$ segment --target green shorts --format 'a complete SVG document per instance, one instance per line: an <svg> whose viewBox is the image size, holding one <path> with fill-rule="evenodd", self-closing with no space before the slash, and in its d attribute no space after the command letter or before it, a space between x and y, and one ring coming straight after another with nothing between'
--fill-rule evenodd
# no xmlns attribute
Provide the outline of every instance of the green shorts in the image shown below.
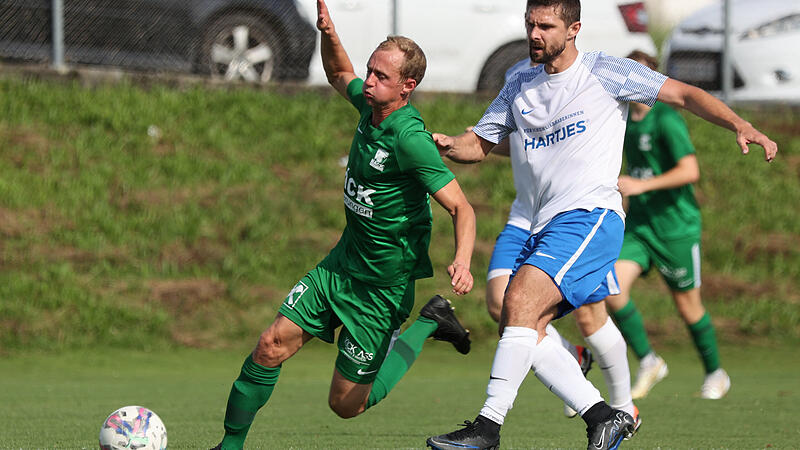
<svg viewBox="0 0 800 450"><path fill-rule="evenodd" d="M336 369L348 380L361 384L371 384L383 362L393 340L399 332L400 327L408 317L414 303L414 281L399 286L381 287L362 282L347 274L333 258L327 258L302 278L289 293L278 311L311 335L329 343L333 343L335 329L343 325L337 341L339 352L335 365Z"/></svg>
<svg viewBox="0 0 800 450"><path fill-rule="evenodd" d="M658 237L647 227L636 227L635 231L626 231L620 255L618 260L630 260L640 265L645 273L650 269L651 265L655 265L671 290L676 291L687 291L701 285L700 268L700 236L694 236L672 239L662 239Z"/></svg>

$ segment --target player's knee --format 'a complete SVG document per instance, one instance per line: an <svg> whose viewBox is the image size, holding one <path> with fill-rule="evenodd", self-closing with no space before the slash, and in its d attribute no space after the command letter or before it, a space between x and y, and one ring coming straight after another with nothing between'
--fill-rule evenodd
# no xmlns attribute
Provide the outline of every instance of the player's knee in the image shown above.
<svg viewBox="0 0 800 450"><path fill-rule="evenodd" d="M495 322L499 322L500 320L502 308L502 298L498 299L493 297L487 297L487 310L489 314Z"/></svg>
<svg viewBox="0 0 800 450"><path fill-rule="evenodd" d="M572 313L576 321L576 324L580 331L583 336L587 336L592 334L598 327L596 323L594 315L588 310L584 308L578 308Z"/></svg>
<svg viewBox="0 0 800 450"><path fill-rule="evenodd" d="M329 398L329 406L331 410L341 418L347 419L355 417L362 413L366 409L363 404L358 405L350 402L346 402L336 398Z"/></svg>
<svg viewBox="0 0 800 450"><path fill-rule="evenodd" d="M260 335L259 340L253 353L253 360L260 365L267 367L276 367L280 365L285 358L286 351L281 345L279 339L267 330Z"/></svg>

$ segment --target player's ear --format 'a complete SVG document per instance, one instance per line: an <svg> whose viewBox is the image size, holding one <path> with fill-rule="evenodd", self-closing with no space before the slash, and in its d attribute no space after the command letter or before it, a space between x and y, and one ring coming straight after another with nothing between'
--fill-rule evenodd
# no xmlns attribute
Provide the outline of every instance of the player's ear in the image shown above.
<svg viewBox="0 0 800 450"><path fill-rule="evenodd" d="M408 78L403 82L403 86L401 92L401 96L404 98L408 98L415 88L416 88L417 84L416 80L412 78Z"/></svg>
<svg viewBox="0 0 800 450"><path fill-rule="evenodd" d="M567 32L567 40L574 40L578 33L581 27L581 23L580 21L576 21L569 26Z"/></svg>

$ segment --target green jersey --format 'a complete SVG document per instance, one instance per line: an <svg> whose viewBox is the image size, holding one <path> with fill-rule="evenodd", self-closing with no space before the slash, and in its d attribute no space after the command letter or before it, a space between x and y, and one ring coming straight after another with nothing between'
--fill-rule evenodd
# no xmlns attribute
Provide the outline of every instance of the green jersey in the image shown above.
<svg viewBox="0 0 800 450"><path fill-rule="evenodd" d="M637 122L628 118L624 142L624 149L628 172L633 178L645 179L660 175L676 166L680 159L695 152L684 120L675 110L663 103L657 102L644 118ZM648 226L661 238L669 239L691 235L699 235L701 231L701 216L694 194L694 187L691 184L672 189L652 191L630 197L627 224L627 229L635 231L637 226Z"/></svg>
<svg viewBox="0 0 800 450"><path fill-rule="evenodd" d="M429 194L436 192L455 178L445 165L418 111L409 104L393 112L376 127L371 124L372 109L366 102L362 92L363 79L354 79L346 89L351 103L361 112L350 150L344 185L344 202L347 224L339 242L331 254L353 278L378 286L392 286L406 284L411 280L433 276L433 271L428 252L432 222Z"/></svg>

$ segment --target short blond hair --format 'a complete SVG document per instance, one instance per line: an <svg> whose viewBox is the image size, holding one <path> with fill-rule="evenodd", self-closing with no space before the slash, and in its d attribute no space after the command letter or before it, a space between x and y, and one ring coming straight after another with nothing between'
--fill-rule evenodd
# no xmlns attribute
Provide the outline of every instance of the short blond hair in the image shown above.
<svg viewBox="0 0 800 450"><path fill-rule="evenodd" d="M404 54L404 61L400 68L400 75L402 79L410 78L415 80L418 86L424 76L427 64L425 55L421 48L412 39L402 36L387 36L386 40L378 45L377 50L385 50L398 49Z"/></svg>

